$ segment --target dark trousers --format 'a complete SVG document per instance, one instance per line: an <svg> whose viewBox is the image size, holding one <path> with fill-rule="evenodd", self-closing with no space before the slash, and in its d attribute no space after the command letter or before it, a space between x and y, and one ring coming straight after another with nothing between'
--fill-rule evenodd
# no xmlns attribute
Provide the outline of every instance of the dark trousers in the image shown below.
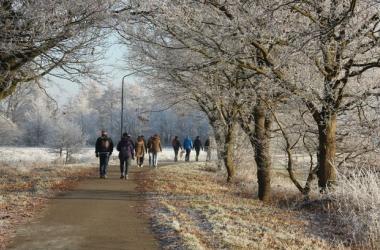
<svg viewBox="0 0 380 250"><path fill-rule="evenodd" d="M186 149L185 161L189 162L188 161L190 160L190 157L191 149Z"/></svg>
<svg viewBox="0 0 380 250"><path fill-rule="evenodd" d="M127 157L121 157L119 158L120 160L120 168L121 176L125 176L128 175L128 171L130 166L131 166L131 158Z"/></svg>
<svg viewBox="0 0 380 250"><path fill-rule="evenodd" d="M200 148L195 148L196 154L196 161L198 161L199 160Z"/></svg>
<svg viewBox="0 0 380 250"><path fill-rule="evenodd" d="M137 157L137 165L141 166L142 164L143 166L144 160L144 156L140 157Z"/></svg>
<svg viewBox="0 0 380 250"><path fill-rule="evenodd" d="M174 158L174 162L177 162L178 161L178 157L179 149L174 149L175 157Z"/></svg>
<svg viewBox="0 0 380 250"><path fill-rule="evenodd" d="M109 153L107 152L100 152L99 155L100 166L99 168L100 176L105 176L107 173L108 164L109 160Z"/></svg>

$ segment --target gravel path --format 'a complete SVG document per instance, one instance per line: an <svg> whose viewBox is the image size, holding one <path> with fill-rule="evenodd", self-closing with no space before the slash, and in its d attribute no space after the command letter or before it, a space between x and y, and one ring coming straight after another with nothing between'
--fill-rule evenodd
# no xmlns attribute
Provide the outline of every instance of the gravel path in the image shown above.
<svg viewBox="0 0 380 250"><path fill-rule="evenodd" d="M93 249L159 249L159 244L150 231L148 221L140 214L144 200L144 196L136 190L135 174L140 169L132 168L129 180L120 180L118 166L111 166L108 179L91 178L83 181L71 191L60 195L52 199L44 212L31 223L17 230L16 236L7 249L27 250L42 249L68 249L72 250Z"/></svg>

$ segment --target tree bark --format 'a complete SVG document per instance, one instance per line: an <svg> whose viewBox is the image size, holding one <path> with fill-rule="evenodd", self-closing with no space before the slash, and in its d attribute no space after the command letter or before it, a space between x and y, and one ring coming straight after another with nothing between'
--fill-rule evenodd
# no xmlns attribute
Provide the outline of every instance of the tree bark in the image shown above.
<svg viewBox="0 0 380 250"><path fill-rule="evenodd" d="M336 114L333 114L323 120L323 122L320 122L318 126L319 135L318 160L318 169L317 173L318 179L318 184L322 191L324 190L336 181L335 154L336 156Z"/></svg>
<svg viewBox="0 0 380 250"><path fill-rule="evenodd" d="M255 159L257 167L258 189L258 196L260 200L265 202L270 200L271 196L271 169L270 144L270 131L272 122L272 118L264 104L260 100L254 110L255 126L255 130L253 144L255 151Z"/></svg>
<svg viewBox="0 0 380 250"><path fill-rule="evenodd" d="M227 182L233 181L232 180L236 173L236 170L234 162L234 147L236 138L235 133L236 128L236 124L232 124L228 126L227 131L225 138L224 150L224 154L223 158L224 162L227 172L228 176L227 177Z"/></svg>
<svg viewBox="0 0 380 250"><path fill-rule="evenodd" d="M223 155L225 142L225 135L224 137L225 132L223 131L224 129L219 126L215 124L212 124L213 129L214 131L214 135L216 143L217 159L217 165L220 170L225 166L223 159Z"/></svg>

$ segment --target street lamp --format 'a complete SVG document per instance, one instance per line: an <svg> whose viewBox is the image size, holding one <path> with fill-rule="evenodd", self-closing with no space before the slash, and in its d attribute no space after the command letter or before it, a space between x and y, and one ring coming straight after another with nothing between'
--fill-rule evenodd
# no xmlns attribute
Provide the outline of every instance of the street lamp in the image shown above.
<svg viewBox="0 0 380 250"><path fill-rule="evenodd" d="M123 127L124 111L124 82L125 78L130 76L136 73L137 72L134 72L123 76L122 81L122 86L121 103L121 122L120 133L120 137L122 137L123 131Z"/></svg>

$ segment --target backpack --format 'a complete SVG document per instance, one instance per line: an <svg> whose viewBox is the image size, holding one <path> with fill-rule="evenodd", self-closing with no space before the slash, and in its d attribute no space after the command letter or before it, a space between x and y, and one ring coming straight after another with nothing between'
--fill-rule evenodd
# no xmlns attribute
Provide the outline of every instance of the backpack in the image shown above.
<svg viewBox="0 0 380 250"><path fill-rule="evenodd" d="M101 138L100 144L101 148L106 151L108 151L110 146L109 140L106 138L102 139Z"/></svg>
<svg viewBox="0 0 380 250"><path fill-rule="evenodd" d="M121 155L129 158L132 157L133 153L133 145L131 140L127 140L123 143L122 144L120 149L120 153Z"/></svg>

